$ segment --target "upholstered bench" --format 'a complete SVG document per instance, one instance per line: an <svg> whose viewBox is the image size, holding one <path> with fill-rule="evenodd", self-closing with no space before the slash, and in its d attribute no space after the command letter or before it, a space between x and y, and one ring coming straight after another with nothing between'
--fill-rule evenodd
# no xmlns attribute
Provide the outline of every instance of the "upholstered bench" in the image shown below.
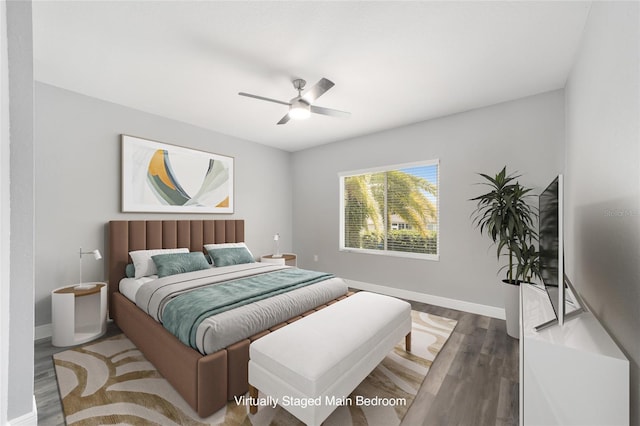
<svg viewBox="0 0 640 426"><path fill-rule="evenodd" d="M359 292L343 300L290 324L251 343L249 367L250 402L258 402L258 390L308 425L319 425L338 407L337 401L344 400L376 367L404 336L406 348L410 352L411 336L411 308L409 303L391 297L365 292ZM253 403L249 412L256 414L257 406Z"/></svg>

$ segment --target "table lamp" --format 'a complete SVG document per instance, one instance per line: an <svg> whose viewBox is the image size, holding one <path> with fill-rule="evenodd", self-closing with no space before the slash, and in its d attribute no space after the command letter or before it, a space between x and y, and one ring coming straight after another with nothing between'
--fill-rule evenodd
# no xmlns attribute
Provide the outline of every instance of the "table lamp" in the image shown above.
<svg viewBox="0 0 640 426"><path fill-rule="evenodd" d="M98 260L102 259L102 255L98 249L96 249L92 251L85 251L87 252L82 251L82 248L79 249L80 274L80 278L79 285L74 288L81 289L91 288L95 286L94 284L90 284L84 285L82 281L82 259L83 255L88 254L89 254L93 255L94 259Z"/></svg>

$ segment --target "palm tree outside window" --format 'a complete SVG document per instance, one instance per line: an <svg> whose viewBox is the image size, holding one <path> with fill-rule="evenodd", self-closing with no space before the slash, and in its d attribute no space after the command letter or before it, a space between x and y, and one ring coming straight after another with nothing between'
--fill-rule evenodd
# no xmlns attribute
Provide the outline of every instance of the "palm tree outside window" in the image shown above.
<svg viewBox="0 0 640 426"><path fill-rule="evenodd" d="M432 259L438 260L438 207L439 161L413 163L351 172L340 173L341 211L340 250L360 252Z"/></svg>

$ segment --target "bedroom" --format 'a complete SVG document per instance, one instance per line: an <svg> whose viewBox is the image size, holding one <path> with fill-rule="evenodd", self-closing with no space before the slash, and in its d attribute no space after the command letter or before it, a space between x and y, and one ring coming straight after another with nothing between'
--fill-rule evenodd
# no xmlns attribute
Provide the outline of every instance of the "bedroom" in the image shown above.
<svg viewBox="0 0 640 426"><path fill-rule="evenodd" d="M140 217L120 212L120 169L119 134L124 133L235 157L237 162L235 217L245 219L251 228L246 243L258 254L273 252L273 234L281 233L283 250L297 252L299 265L312 269L330 271L357 282L374 284L368 289L491 316L500 316L503 298L495 282L497 269L492 251L470 223L471 204L467 200L475 194L476 172L496 173L503 164L524 174L525 182L538 190L559 171L569 177L568 197L572 207L565 218L569 228L568 268L578 288L631 361L632 421L637 424L639 396L637 330L638 275L637 262L637 214L616 220L595 213L607 210L638 212L637 79L637 19L637 3L587 3L578 16L569 12L572 38L563 57L555 58L564 64L562 77L535 93L510 93L488 105L467 106L424 121L418 119L367 135L342 137L336 142L292 152L225 135L221 129L210 130L139 107L127 107L79 93L81 88L63 89L39 74L37 38L34 42L34 120L35 137L11 158L12 191L34 195L35 202L19 198L12 200L11 228L18 237L11 244L12 285L4 274L2 283L3 371L10 371L9 382L3 382L3 401L10 400L2 419L14 419L32 411L32 365L25 365L34 337L19 326L10 329L8 323L33 324L37 338L51 322L50 291L59 286L77 281L77 250L79 246L105 249L104 223L112 219ZM441 251L438 263L338 252L338 172L438 158L441 163ZM357 113L344 93L367 79L384 78L387 91L420 90L429 72L411 70L411 74L386 75L378 68L340 80L339 70L315 68L315 58L293 70L279 70L273 57L259 72L277 74L268 85L243 83L230 88L239 115L247 108L252 119L240 119L245 127L273 126L282 114L276 107L236 96L244 90L280 99L294 94L289 73L298 73L311 82L325 76L337 82L325 105L352 111L354 121ZM193 40L201 52L216 52L219 60L242 67L247 74L255 65L245 51L224 49L223 39L212 45ZM90 280L106 280L104 263L84 261L84 273ZM351 123L314 116L305 124L335 129ZM29 74L29 65L19 59L8 64L25 79ZM71 68L83 57L78 51L59 54ZM473 90L478 84L474 80L450 89L456 93ZM38 36L38 4L33 5L34 38ZM31 23L30 11L9 17ZM304 127L285 130L304 140ZM304 33L297 54L306 57ZM539 68L529 76L542 86ZM9 27L9 48L18 35ZM109 53L96 48L95 55L109 57ZM434 89L426 87L422 96L430 97ZM588 248L596 244L606 246L596 252ZM229 104L213 102L215 108L224 109ZM218 95L202 88L210 100ZM24 227L31 214L35 225ZM10 254L3 248L3 266ZM15 256L23 250L34 257ZM608 105L602 112L594 103ZM35 149L34 158L22 157ZM591 170L600 170L596 180ZM9 231L3 221L3 236ZM30 228L36 244L30 241Z"/></svg>

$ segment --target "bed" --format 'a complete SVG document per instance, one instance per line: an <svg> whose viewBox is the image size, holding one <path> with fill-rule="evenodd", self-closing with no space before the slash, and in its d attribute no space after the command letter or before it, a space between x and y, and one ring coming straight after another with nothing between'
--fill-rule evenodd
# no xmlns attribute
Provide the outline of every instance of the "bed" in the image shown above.
<svg viewBox="0 0 640 426"><path fill-rule="evenodd" d="M207 417L224 406L233 397L245 394L248 390L248 374L249 346L251 342L273 331L346 297L345 293L268 328L260 331L227 345L221 349L205 354L183 343L119 290L120 281L124 278L127 264L131 263L129 252L138 250L161 249L185 247L192 252L202 251L205 244L239 243L244 241L245 229L243 220L159 220L139 221L111 221L108 225L108 276L109 315L118 326L196 412L202 417Z"/></svg>

